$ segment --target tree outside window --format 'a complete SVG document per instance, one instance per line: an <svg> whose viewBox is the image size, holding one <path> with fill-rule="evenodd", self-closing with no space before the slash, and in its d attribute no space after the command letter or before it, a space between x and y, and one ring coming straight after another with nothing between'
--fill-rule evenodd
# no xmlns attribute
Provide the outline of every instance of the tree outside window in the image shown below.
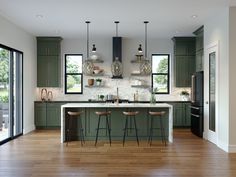
<svg viewBox="0 0 236 177"><path fill-rule="evenodd" d="M170 55L168 54L153 54L152 57L152 91L157 94L169 94L169 59Z"/></svg>
<svg viewBox="0 0 236 177"><path fill-rule="evenodd" d="M82 55L80 54L66 54L65 57L65 93L68 94L82 94L82 87L83 89L82 80L83 82L82 73Z"/></svg>

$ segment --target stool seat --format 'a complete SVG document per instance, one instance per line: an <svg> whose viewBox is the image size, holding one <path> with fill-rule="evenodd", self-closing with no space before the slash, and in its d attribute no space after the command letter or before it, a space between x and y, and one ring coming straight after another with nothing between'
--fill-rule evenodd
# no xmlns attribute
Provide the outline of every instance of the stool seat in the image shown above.
<svg viewBox="0 0 236 177"><path fill-rule="evenodd" d="M68 115L72 116L79 116L83 113L81 112L76 112L68 111L68 113L67 111ZM77 117L73 117L75 118Z"/></svg>
<svg viewBox="0 0 236 177"><path fill-rule="evenodd" d="M149 111L149 114L153 116L163 116L165 113L165 111L157 112Z"/></svg>
<svg viewBox="0 0 236 177"><path fill-rule="evenodd" d="M138 114L140 112L137 111L133 112L129 112L125 111L122 113L127 116L134 116Z"/></svg>
<svg viewBox="0 0 236 177"><path fill-rule="evenodd" d="M99 112L101 111L96 111L95 114L102 116L110 115L111 113L111 111L107 111Z"/></svg>

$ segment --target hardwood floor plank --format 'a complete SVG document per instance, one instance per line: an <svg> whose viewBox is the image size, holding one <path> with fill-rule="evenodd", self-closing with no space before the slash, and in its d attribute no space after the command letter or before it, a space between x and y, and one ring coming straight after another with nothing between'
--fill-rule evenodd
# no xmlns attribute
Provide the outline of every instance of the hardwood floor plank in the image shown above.
<svg viewBox="0 0 236 177"><path fill-rule="evenodd" d="M21 137L10 142L0 146L0 177L60 177L64 176L101 177L236 177L236 154L228 154L212 144L191 134L189 130L174 130L174 144L169 144L165 147L161 142L154 141L152 146L147 145L147 141L141 141L138 147L135 141L127 141L124 148L121 142L113 141L111 148L107 141L99 141L96 148L93 141L87 142L82 148L79 142L70 142L68 147L64 144L60 144L60 132L56 130L44 130L42 131L37 131Z"/></svg>

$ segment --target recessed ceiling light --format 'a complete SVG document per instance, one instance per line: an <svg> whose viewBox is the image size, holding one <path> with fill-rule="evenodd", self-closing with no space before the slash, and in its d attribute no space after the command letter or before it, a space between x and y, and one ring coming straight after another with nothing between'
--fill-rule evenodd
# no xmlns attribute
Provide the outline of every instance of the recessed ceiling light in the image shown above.
<svg viewBox="0 0 236 177"><path fill-rule="evenodd" d="M195 15L190 16L193 18L197 18L199 16Z"/></svg>
<svg viewBox="0 0 236 177"><path fill-rule="evenodd" d="M43 15L42 14L39 14L35 15L35 17L41 19L39 18L43 18Z"/></svg>

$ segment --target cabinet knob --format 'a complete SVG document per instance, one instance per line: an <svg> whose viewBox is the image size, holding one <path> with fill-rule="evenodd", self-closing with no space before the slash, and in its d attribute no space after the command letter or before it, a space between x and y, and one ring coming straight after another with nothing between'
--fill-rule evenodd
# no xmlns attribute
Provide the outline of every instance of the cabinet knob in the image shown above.
<svg viewBox="0 0 236 177"><path fill-rule="evenodd" d="M206 101L205 104L208 104L208 101Z"/></svg>

